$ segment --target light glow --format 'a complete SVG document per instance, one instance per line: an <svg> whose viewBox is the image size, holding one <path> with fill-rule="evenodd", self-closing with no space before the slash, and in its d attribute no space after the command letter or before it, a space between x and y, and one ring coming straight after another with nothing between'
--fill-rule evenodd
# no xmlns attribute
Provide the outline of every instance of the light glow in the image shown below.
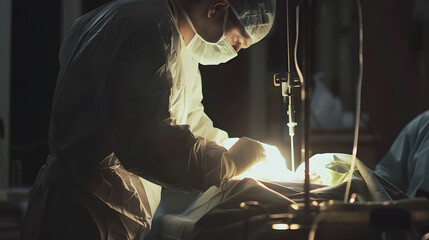
<svg viewBox="0 0 429 240"><path fill-rule="evenodd" d="M350 174L349 173L350 166L353 156L348 154L336 153L326 153L322 154L317 154L313 156L309 159L310 163L310 182L312 183L332 186L343 182L347 180ZM304 181L304 171L305 167L303 162L297 169L295 177L297 181Z"/></svg>
<svg viewBox="0 0 429 240"><path fill-rule="evenodd" d="M265 149L266 159L257 163L240 175L234 177L233 179L253 178L259 180L282 182L304 182L304 163L300 164L295 173L287 169L286 162L277 147L265 143L261 143ZM325 153L323 154L316 154L310 158L310 182L312 183L326 185L335 185L343 182L348 179L350 166L353 156L348 154L336 153ZM239 138L231 138L224 141L223 146L228 149L237 142Z"/></svg>
<svg viewBox="0 0 429 240"><path fill-rule="evenodd" d="M294 180L294 173L287 169L286 162L277 147L263 143L261 143L265 149L266 159L262 161L257 163L245 172L233 178L235 179L252 178L260 180L282 182L290 182Z"/></svg>
<svg viewBox="0 0 429 240"><path fill-rule="evenodd" d="M289 225L284 223L275 223L277 224L272 224L272 229L275 230L287 230L289 229Z"/></svg>
<svg viewBox="0 0 429 240"><path fill-rule="evenodd" d="M302 227L298 224L290 224L290 228L289 226L290 230L297 230L301 228Z"/></svg>

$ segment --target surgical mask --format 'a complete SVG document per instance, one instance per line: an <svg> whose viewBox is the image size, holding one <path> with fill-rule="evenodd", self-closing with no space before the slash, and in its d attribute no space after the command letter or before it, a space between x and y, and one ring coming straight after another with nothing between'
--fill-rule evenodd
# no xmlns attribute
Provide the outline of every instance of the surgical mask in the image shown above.
<svg viewBox="0 0 429 240"><path fill-rule="evenodd" d="M194 37L191 40L186 47L187 50L190 51L195 60L197 60L200 64L205 65L217 65L228 61L237 56L237 53L231 44L225 36L225 33L228 15L228 10L226 11L223 23L223 35L216 43L212 43L205 40L198 34L185 10L183 8L178 0L175 0L180 10L185 18L187 22L195 33Z"/></svg>

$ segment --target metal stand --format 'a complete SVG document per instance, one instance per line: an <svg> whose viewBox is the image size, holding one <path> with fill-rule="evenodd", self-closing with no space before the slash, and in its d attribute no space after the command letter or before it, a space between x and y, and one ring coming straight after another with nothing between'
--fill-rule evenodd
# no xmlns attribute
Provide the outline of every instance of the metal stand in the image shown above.
<svg viewBox="0 0 429 240"><path fill-rule="evenodd" d="M291 170L295 172L295 166L294 145L295 127L297 124L295 117L295 110L293 100L294 93L293 89L301 86L299 80L292 77L292 73L288 71L285 75L279 74L274 74L274 86L281 86L282 90L283 104L287 106L287 110L288 120L287 125L289 129L289 134L291 143Z"/></svg>
<svg viewBox="0 0 429 240"><path fill-rule="evenodd" d="M309 194L310 188L309 167L309 163L310 153L309 148L310 114L311 92L311 84L307 82L312 76L312 68L311 64L312 54L312 41L313 37L312 20L313 13L312 4L312 0L306 0L301 3L301 20L302 20L300 28L301 28L303 33L301 41L302 43L301 47L302 51L302 62L304 79L308 80L304 81L301 90L302 107L301 112L303 114L301 120L303 124L304 128L302 128L303 134L301 148L301 155L304 159L303 160L305 163L305 181L304 186L305 194L304 198L305 202L305 209L310 212L310 198Z"/></svg>
<svg viewBox="0 0 429 240"><path fill-rule="evenodd" d="M274 75L274 85L278 86L282 85L282 94L284 103L288 105L288 121L289 133L291 140L291 162L292 170L295 171L294 143L293 138L295 134L295 130L294 127L298 125L295 119L295 115L293 101L293 88L297 87L301 87L301 113L300 117L301 133L301 162L305 162L305 176L304 187L305 193L304 197L306 209L310 210L310 200L309 193L310 189L309 166L309 159L310 155L309 146L309 135L310 121L309 117L310 109L310 101L311 86L305 81L300 82L300 80L294 77L296 70L292 68L292 64L295 63L295 59L292 53L294 48L293 44L291 42L291 33L293 33L292 23L295 15L291 9L295 9L299 4L300 8L300 26L302 34L300 47L301 51L303 72L303 79L311 79L312 73L310 62L312 50L312 46L311 42L312 38L312 30L311 25L312 17L312 0L300 1L291 5L290 0L286 0L286 9L287 15L286 30L287 67L287 71L285 75L277 74Z"/></svg>

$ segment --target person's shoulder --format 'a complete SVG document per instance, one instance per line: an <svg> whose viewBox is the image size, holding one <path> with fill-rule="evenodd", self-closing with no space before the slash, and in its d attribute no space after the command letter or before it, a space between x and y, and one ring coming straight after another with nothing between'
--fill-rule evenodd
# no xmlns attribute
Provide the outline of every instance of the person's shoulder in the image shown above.
<svg viewBox="0 0 429 240"><path fill-rule="evenodd" d="M108 29L119 29L124 27L130 30L143 27L144 26L149 30L153 27L158 27L158 24L168 19L168 15L166 5L166 0L114 0L99 7L85 14L76 20L73 25L74 31L79 33L83 31L85 32L93 30L99 30L108 27Z"/></svg>
<svg viewBox="0 0 429 240"><path fill-rule="evenodd" d="M157 24L164 21L168 18L168 15L165 0L118 0L122 2L116 13L114 18L118 20L122 20L126 19L128 23L129 21L137 25L146 25Z"/></svg>
<svg viewBox="0 0 429 240"><path fill-rule="evenodd" d="M170 13L169 13L166 0L118 0L119 6L112 19L109 24L110 31L116 34L121 34L121 37L126 37L131 36L134 38L141 40L141 44L148 45L163 45L168 44L171 39L171 32L172 26Z"/></svg>

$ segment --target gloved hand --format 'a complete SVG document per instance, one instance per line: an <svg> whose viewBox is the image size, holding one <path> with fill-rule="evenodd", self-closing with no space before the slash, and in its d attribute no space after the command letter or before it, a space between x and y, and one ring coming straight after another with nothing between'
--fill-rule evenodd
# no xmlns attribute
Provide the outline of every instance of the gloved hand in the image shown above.
<svg viewBox="0 0 429 240"><path fill-rule="evenodd" d="M222 166L221 173L223 177L221 182L224 182L229 179L235 176L240 175L256 163L266 159L265 150L261 143L246 137L242 137L227 151L223 153L221 162Z"/></svg>

